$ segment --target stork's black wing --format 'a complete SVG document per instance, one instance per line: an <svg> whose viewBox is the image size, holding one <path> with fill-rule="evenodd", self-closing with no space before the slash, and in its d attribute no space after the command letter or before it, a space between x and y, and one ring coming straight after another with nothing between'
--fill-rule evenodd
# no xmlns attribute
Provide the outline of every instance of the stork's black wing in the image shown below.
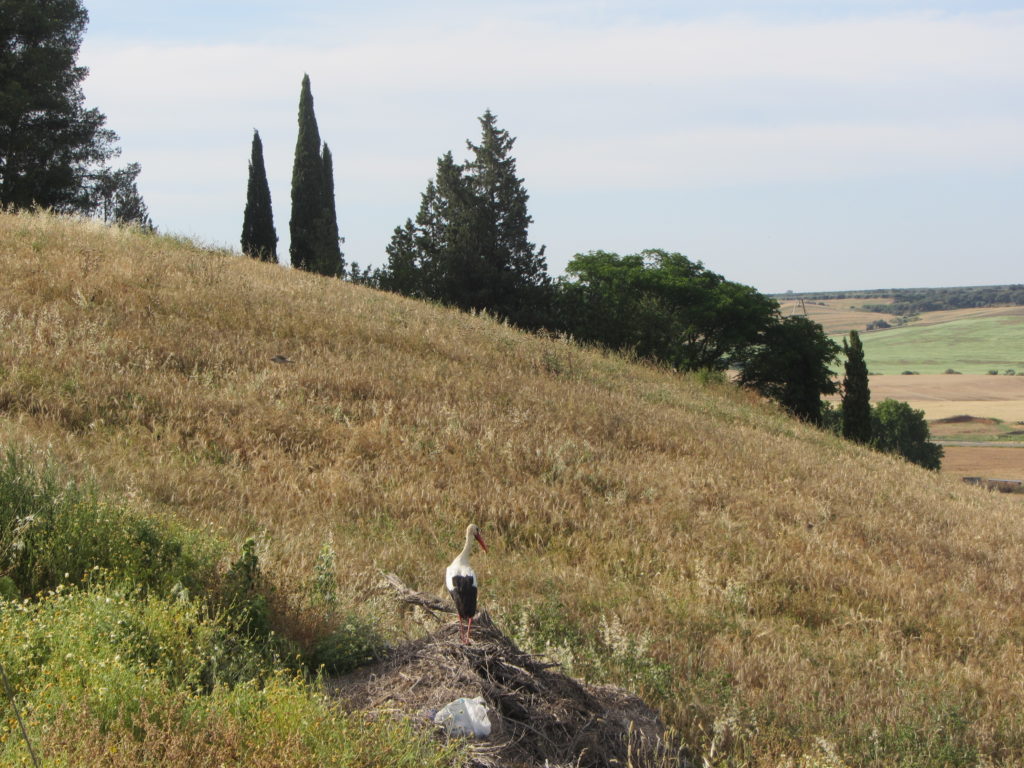
<svg viewBox="0 0 1024 768"><path fill-rule="evenodd" d="M452 576L453 589L449 590L455 604L460 619L468 620L476 614L477 600L477 587L472 576Z"/></svg>

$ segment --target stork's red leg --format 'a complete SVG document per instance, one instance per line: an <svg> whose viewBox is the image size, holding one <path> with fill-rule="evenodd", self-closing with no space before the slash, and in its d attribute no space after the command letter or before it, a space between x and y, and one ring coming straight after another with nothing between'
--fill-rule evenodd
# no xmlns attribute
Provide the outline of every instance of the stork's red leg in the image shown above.
<svg viewBox="0 0 1024 768"><path fill-rule="evenodd" d="M466 639L467 644L472 643L471 636L472 616L468 620L467 628Z"/></svg>

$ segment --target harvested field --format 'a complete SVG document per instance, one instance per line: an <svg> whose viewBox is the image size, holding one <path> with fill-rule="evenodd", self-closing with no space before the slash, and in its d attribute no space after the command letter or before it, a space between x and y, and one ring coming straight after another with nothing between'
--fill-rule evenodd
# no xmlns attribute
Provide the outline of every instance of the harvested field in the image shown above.
<svg viewBox="0 0 1024 768"><path fill-rule="evenodd" d="M847 298L849 299L832 299L820 301L805 301L802 306L800 301L789 300L780 302L780 311L783 316L805 314L811 319L821 325L827 334L846 334L851 330L864 331L868 324L880 320L895 323L897 318L893 315L857 309L866 301L863 299ZM891 299L872 299L872 303L890 303Z"/></svg>
<svg viewBox="0 0 1024 768"><path fill-rule="evenodd" d="M869 383L873 403L889 398L906 401L914 408L924 411L927 419L933 420L962 415L999 419L1005 422L1024 421L1024 376L957 375L935 374L931 375L902 375L871 376Z"/></svg>
<svg viewBox="0 0 1024 768"><path fill-rule="evenodd" d="M996 479L1024 480L1024 448L1008 446L1002 447L978 446L946 446L942 466L943 472L959 476L975 476Z"/></svg>
<svg viewBox="0 0 1024 768"><path fill-rule="evenodd" d="M991 418L980 418L964 415L945 418L933 421L929 425L932 438L936 439L953 440L967 436L974 437L979 436L986 436L995 439L1006 431L1006 428L1001 426L1002 422Z"/></svg>
<svg viewBox="0 0 1024 768"><path fill-rule="evenodd" d="M1011 307L1004 306L1000 307L983 307L940 311L924 313L913 325L931 325L969 319L1009 316L1024 316L1024 307L1015 306Z"/></svg>

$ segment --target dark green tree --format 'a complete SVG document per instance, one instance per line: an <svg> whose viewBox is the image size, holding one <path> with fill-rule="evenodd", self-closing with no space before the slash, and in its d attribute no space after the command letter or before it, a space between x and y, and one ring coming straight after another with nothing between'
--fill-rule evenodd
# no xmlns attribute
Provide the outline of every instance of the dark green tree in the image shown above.
<svg viewBox="0 0 1024 768"><path fill-rule="evenodd" d="M334 181L333 160L329 147L325 142L323 146L322 157L324 186L323 197L324 210L323 235L324 240L321 261L316 270L321 274L340 277L344 275L345 263L340 247L339 228L337 218Z"/></svg>
<svg viewBox="0 0 1024 768"><path fill-rule="evenodd" d="M837 388L832 376L830 365L837 359L840 349L824 332L821 326L804 316L794 315L773 323L763 332L759 343L744 350L738 360L740 372L739 383L757 390L766 396L775 400L797 417L816 425L821 424L823 404L820 396L834 393Z"/></svg>
<svg viewBox="0 0 1024 768"><path fill-rule="evenodd" d="M342 276L344 272L344 261L340 250L334 192L333 163L329 148L321 143L315 112L309 74L303 76L298 113L298 134L294 159L291 191L290 248L291 263L294 267L329 276Z"/></svg>
<svg viewBox="0 0 1024 768"><path fill-rule="evenodd" d="M567 277L557 284L556 300L559 328L584 341L592 341L614 349L631 351L642 357L658 360L681 370L725 369L741 350L759 341L761 333L776 320L777 302L750 287L727 280L681 254L656 249L624 256L602 251L577 254L567 266Z"/></svg>
<svg viewBox="0 0 1024 768"><path fill-rule="evenodd" d="M325 217L323 163L321 152L321 142L314 107L309 76L305 74L301 86L298 116L298 134L294 158L291 192L290 255L293 268L315 271L323 260L322 255L325 239Z"/></svg>
<svg viewBox="0 0 1024 768"><path fill-rule="evenodd" d="M0 206L27 208L36 205L62 212L93 213L104 204L99 191L109 189L111 173L105 163L119 153L116 133L104 127L107 118L96 108L85 108L81 85L89 70L75 64L89 15L80 0L0 0Z"/></svg>
<svg viewBox="0 0 1024 768"><path fill-rule="evenodd" d="M473 155L464 166L464 177L474 209L467 225L472 227L469 245L478 251L476 258L467 259L462 271L464 304L472 308L487 309L528 328L544 323L550 282L544 256L545 246L538 248L528 239L528 228L534 222L527 209L529 196L517 172L516 161L512 154L515 140L506 130L498 128L495 115L488 109L480 119L481 139L479 144L466 143Z"/></svg>
<svg viewBox="0 0 1024 768"><path fill-rule="evenodd" d="M845 438L862 443L870 443L872 436L872 422L868 370L865 360L863 346L857 331L851 329L848 341L843 339L843 349L846 359L844 364L845 374L842 384L842 433Z"/></svg>
<svg viewBox="0 0 1024 768"><path fill-rule="evenodd" d="M97 215L105 222L126 225L135 225L147 230L154 230L146 205L137 186L137 179L142 167L137 163L132 163L116 171L106 169L95 176L90 185L92 199L95 201Z"/></svg>
<svg viewBox="0 0 1024 768"><path fill-rule="evenodd" d="M264 161L263 146L258 131L254 130L248 173L247 196L245 205L241 238L241 249L246 255L266 261L277 263L278 259L276 250L278 238L274 224L271 197Z"/></svg>
<svg viewBox="0 0 1024 768"><path fill-rule="evenodd" d="M930 441L930 432L923 411L913 409L908 403L891 399L885 399L874 407L872 415L873 428L873 446L883 452L897 454L912 462L928 469L939 470L944 452L942 446Z"/></svg>
<svg viewBox="0 0 1024 768"><path fill-rule="evenodd" d="M378 278L382 287L412 296L434 300L469 310L487 310L526 328L543 326L547 318L550 282L547 272L543 246L538 250L528 239L528 226L533 222L527 211L528 194L516 172L516 164L511 152L515 140L505 131L497 128L495 116L488 110L480 119L482 135L479 145L466 142L473 155L464 165L456 164L450 152L438 159L435 180L429 181L416 218L397 228L387 249L388 262Z"/></svg>
<svg viewBox="0 0 1024 768"><path fill-rule="evenodd" d="M472 304L462 300L467 280L465 271L473 272L473 263L478 255L473 245L473 219L476 209L461 166L455 163L452 153L448 152L438 159L435 179L428 182L415 222L407 220L404 226L396 228L391 241L387 247L388 263L381 276L381 287L414 297L433 300L467 309L475 308Z"/></svg>

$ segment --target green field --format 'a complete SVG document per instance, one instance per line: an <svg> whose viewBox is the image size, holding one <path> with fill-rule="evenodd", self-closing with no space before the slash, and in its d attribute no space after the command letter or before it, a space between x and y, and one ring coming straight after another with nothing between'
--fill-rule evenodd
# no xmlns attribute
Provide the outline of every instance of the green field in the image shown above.
<svg viewBox="0 0 1024 768"><path fill-rule="evenodd" d="M968 318L932 325L916 325L869 333L862 333L861 337L870 371L876 374L899 374L908 370L923 374L943 373L950 368L963 374L985 374L995 369L1002 375L1008 368L1024 374L1024 316L995 316L978 318ZM835 339L841 343L842 335Z"/></svg>

